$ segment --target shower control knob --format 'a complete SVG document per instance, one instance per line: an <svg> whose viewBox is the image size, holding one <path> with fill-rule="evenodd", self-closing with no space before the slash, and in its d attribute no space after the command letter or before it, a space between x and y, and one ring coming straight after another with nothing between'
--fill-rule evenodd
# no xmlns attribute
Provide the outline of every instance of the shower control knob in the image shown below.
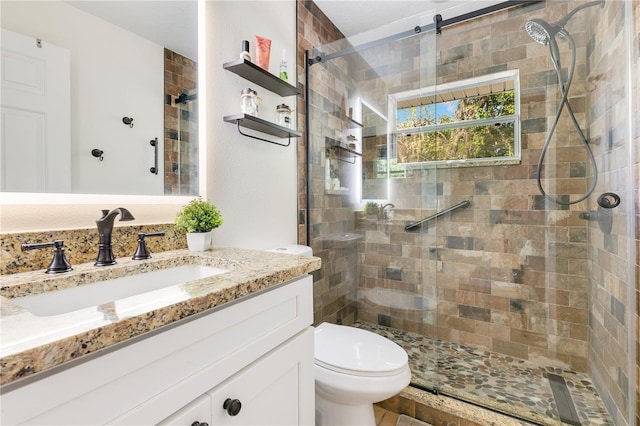
<svg viewBox="0 0 640 426"><path fill-rule="evenodd" d="M225 409L230 416L235 416L240 412L242 404L241 404L240 400L236 399L227 398L224 402L223 405L223 409Z"/></svg>

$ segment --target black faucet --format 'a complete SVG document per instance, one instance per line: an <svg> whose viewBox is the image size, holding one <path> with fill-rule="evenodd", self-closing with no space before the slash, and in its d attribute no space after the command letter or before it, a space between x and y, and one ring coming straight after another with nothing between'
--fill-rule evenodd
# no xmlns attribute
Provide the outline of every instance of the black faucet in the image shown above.
<svg viewBox="0 0 640 426"><path fill-rule="evenodd" d="M99 250L97 259L94 265L97 266L105 266L112 265L116 263L112 250L112 245L111 240L113 228L113 224L116 216L120 213L120 221L128 221L136 219L126 208L119 207L112 210L102 210L102 217L96 221L99 237Z"/></svg>
<svg viewBox="0 0 640 426"><path fill-rule="evenodd" d="M72 271L72 267L67 260L64 253L65 252L63 240L57 240L55 241L46 243L30 244L22 244L21 247L23 251L28 250L38 249L51 247L55 247L54 257L50 264L46 270L47 275Z"/></svg>

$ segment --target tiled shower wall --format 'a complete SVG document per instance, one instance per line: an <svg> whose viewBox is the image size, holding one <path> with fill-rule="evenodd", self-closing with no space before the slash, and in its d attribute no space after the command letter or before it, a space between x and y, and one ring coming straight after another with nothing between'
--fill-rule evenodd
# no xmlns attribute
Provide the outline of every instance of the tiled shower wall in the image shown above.
<svg viewBox="0 0 640 426"><path fill-rule="evenodd" d="M198 194L198 149L197 145L198 137L198 129L197 100L181 104L175 104L176 98L183 93L188 94L197 87L197 63L190 59L170 50L165 48L165 100L164 113L165 117L164 140L164 169L165 194Z"/></svg>
<svg viewBox="0 0 640 426"><path fill-rule="evenodd" d="M393 182L391 202L398 207L391 223L366 231L362 287L378 286L437 298L437 315L425 312L421 318L412 310L397 312L367 304L360 307L357 318L375 321L379 313L390 315L395 326L415 331L422 326L424 332L452 342L481 344L497 352L554 366L587 371L589 270L587 222L579 217L580 211L590 209L585 203L570 208L549 203L539 194L535 181L536 166L547 131L547 123L555 113L559 92L547 48L532 41L524 30L524 21L534 16L552 21L566 14L571 6L566 2L556 2L544 9L539 5L503 11L445 28L437 39L435 55L437 84L518 68L521 81L522 162L516 165L446 168L414 171L405 178ZM559 124L554 144L548 155L545 186L557 184L550 192L567 193L574 199L584 192L591 177L585 152L565 116ZM582 128L586 127L586 56L590 33L586 31L584 13L569 25L578 46L578 67L572 87L570 100ZM393 75L396 48L388 56L388 63L377 62L377 76L387 84L390 93L416 88L425 83L425 77L417 73L404 73L403 79ZM423 234L407 234L402 227L406 221L419 219L464 200L471 200L471 206L445 217ZM368 73L363 75L354 79L364 81ZM418 49L413 49L416 55L425 54Z"/></svg>
<svg viewBox="0 0 640 426"><path fill-rule="evenodd" d="M622 197L622 206L612 210L613 226L610 233L602 231L597 222L590 222L588 231L590 267L589 314L590 335L588 360L589 369L615 424L632 424L627 414L634 393L629 394L629 380L635 372L630 370L629 331L634 325L630 311L632 304L628 302L629 286L634 286L629 275L634 236L631 221L627 221L627 215L632 212L634 189L628 185L629 177L633 172L629 158L631 141L627 136L627 126L632 118L626 108L628 83L626 77L627 41L624 22L628 18L624 2L608 2L602 13L592 16L589 26L596 29L594 37L588 42L587 114L591 135L596 141L593 148L598 160L599 180L595 194L614 192ZM599 206L591 200L589 207L594 211Z"/></svg>
<svg viewBox="0 0 640 426"><path fill-rule="evenodd" d="M324 72L310 83L315 92L310 95L315 105L322 105L327 113L332 116L328 124L315 121L310 123L311 129L304 128L305 118L305 99L299 98L297 106L298 114L298 127L305 135L299 141L303 141L307 131L311 130L310 171L310 211L306 212L306 179L307 175L304 143L298 143L299 204L300 208L299 243L310 245L314 251L314 255L322 258L323 269L314 273L314 322L330 321L336 323L346 323L353 322L355 315L355 305L354 301L357 275L357 251L355 242L344 242L334 238L344 232L353 229L353 206L343 197L338 195L324 196L325 175L324 170L324 134L339 126L337 109L346 89L341 81L347 81L345 62L339 60L329 65L331 72ZM298 77L300 83L305 84L304 54L306 50L344 37L313 2L298 0L297 5L297 26L298 40L297 55ZM305 220L310 221L312 240L307 242Z"/></svg>

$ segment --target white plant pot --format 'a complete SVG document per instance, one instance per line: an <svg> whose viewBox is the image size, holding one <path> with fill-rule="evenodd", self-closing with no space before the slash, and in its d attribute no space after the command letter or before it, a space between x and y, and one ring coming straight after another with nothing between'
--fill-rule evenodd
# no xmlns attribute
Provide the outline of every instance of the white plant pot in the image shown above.
<svg viewBox="0 0 640 426"><path fill-rule="evenodd" d="M208 231L210 232L187 233L187 243L189 250L194 251L204 251L208 250L211 246L212 240L212 231Z"/></svg>

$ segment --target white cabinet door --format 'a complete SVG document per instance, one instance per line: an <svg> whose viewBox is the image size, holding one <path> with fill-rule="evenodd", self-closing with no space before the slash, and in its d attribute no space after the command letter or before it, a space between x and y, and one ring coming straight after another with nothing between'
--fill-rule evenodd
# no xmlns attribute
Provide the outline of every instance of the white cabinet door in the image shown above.
<svg viewBox="0 0 640 426"><path fill-rule="evenodd" d="M211 424L211 398L205 394L190 403L186 406L176 412L159 423L158 426L207 426Z"/></svg>
<svg viewBox="0 0 640 426"><path fill-rule="evenodd" d="M313 423L313 391L307 393L307 389L313 389L313 331L309 327L307 330L258 360L215 388L208 392L212 402L212 425L258 425L262 426L273 425L293 425ZM240 403L239 411L234 415L233 408L237 408ZM227 409L224 408L227 400L231 403Z"/></svg>

